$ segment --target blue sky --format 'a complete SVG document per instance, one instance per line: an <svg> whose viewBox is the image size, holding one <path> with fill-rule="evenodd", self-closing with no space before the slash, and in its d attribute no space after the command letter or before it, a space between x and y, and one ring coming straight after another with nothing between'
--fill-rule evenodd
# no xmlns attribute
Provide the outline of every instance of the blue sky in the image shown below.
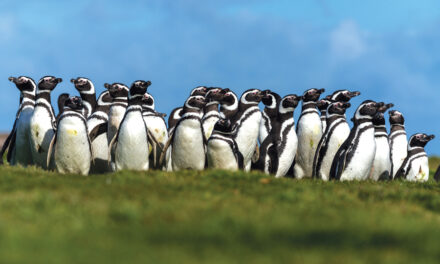
<svg viewBox="0 0 440 264"><path fill-rule="evenodd" d="M153 83L149 90L155 97L158 110L167 113L173 108L182 104L191 89L198 85L229 87L238 93L250 88L271 89L283 95L302 92L311 87L323 87L330 91L338 89L360 90L363 96L352 101L354 105L347 115L351 116L355 106L365 99L392 102L406 117L408 134L424 132L439 136L427 148L429 154L440 154L440 124L438 114L440 71L440 2L431 0L417 1L377 1L327 1L323 0L309 1L250 1L246 0L204 1L89 1L0 1L0 83L4 92L0 99L0 130L10 130L17 107L18 91L7 81L8 76L27 75L37 80L44 75L53 75L66 79L54 92L54 101L61 92L75 93L69 78L83 76L93 80L98 91L103 91L103 82L123 82L129 84L136 79L149 79Z"/></svg>

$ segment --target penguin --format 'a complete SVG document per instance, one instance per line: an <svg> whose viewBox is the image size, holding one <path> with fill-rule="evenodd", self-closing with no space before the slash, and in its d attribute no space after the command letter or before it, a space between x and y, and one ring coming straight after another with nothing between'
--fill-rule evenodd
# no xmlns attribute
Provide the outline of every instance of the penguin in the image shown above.
<svg viewBox="0 0 440 264"><path fill-rule="evenodd" d="M149 169L149 138L147 126L142 115L142 100L151 82L149 81L138 80L133 83L129 89L128 106L122 121L121 122L116 135L109 145L109 149L114 152L114 161L116 171L127 169L130 170L145 171Z"/></svg>
<svg viewBox="0 0 440 264"><path fill-rule="evenodd" d="M198 96L190 96L185 103L182 116L172 132L159 161L163 160L164 153L166 153L168 146L171 146L171 154L172 170L175 171L187 169L198 170L203 170L205 166L206 157L205 159L206 137L205 139L200 113L206 103L204 96L196 95Z"/></svg>
<svg viewBox="0 0 440 264"><path fill-rule="evenodd" d="M258 106L259 103L262 99L263 95L262 91L255 89L249 89L242 94L239 102L238 111L235 116L232 123L235 133L234 139L238 146L240 152L242 153L244 162L244 171L250 171L252 163L252 158L256 149L258 141L259 129L262 114Z"/></svg>
<svg viewBox="0 0 440 264"><path fill-rule="evenodd" d="M108 114L110 107L112 103L112 98L108 90L106 90L100 94L97 101L97 105L94 112L90 116L87 120L87 125L89 132L89 137L91 142L93 159L90 170L90 173L104 173L112 171L108 163L108 141L107 136L108 118Z"/></svg>
<svg viewBox="0 0 440 264"><path fill-rule="evenodd" d="M384 113L389 109L395 105L392 104L387 104L380 108L373 118L373 123L375 131L376 151L375 156L369 178L375 181L382 180L390 180L391 167L390 148L388 139L388 135L385 123Z"/></svg>
<svg viewBox="0 0 440 264"><path fill-rule="evenodd" d="M128 104L127 99L129 88L125 85L120 83L116 83L110 84L107 83L103 85L107 88L110 94L113 99L110 108L109 112L108 131L108 137L109 143L116 134L120 124L125 114L126 109Z"/></svg>
<svg viewBox="0 0 440 264"><path fill-rule="evenodd" d="M54 135L56 127L56 120L53 108L51 104L51 93L58 84L62 82L62 79L51 76L45 76L39 80L36 93L36 102L34 111L30 121L30 143L33 161L36 166L48 169L46 161L47 161L49 145Z"/></svg>
<svg viewBox="0 0 440 264"><path fill-rule="evenodd" d="M419 133L412 136L409 141L408 152L407 156L399 169L396 174L395 179L404 179L409 181L426 182L429 178L429 169L428 158L424 148L428 142L434 139L436 137L433 135L428 135Z"/></svg>
<svg viewBox="0 0 440 264"><path fill-rule="evenodd" d="M145 124L146 124L151 137L154 138L154 142L150 142L150 151L153 151L150 154L150 168L158 169L162 169L163 165L159 163L159 158L163 149L165 145L168 140L168 133L166 123L164 118L166 114L159 113L155 111L155 101L153 96L147 92L144 95L142 99L142 113ZM167 159L171 155L168 152Z"/></svg>
<svg viewBox="0 0 440 264"><path fill-rule="evenodd" d="M269 90L265 90L263 93L263 97L261 101L265 106L264 110L262 112L262 116L259 129L259 141L261 144L271 131L273 122L277 119L278 115L279 105L281 98L278 94Z"/></svg>
<svg viewBox="0 0 440 264"><path fill-rule="evenodd" d="M370 100L366 100L358 107L353 118L354 125L348 137L338 150L333 160L330 172L330 179L345 181L346 180L366 180L369 176L374 159L376 148L376 144L374 136L374 127L372 120L378 109L384 105L383 103L377 103Z"/></svg>
<svg viewBox="0 0 440 264"><path fill-rule="evenodd" d="M205 96L206 102L207 102L204 108L204 114L202 120L202 125L204 129L206 139L209 139L216 123L220 119L219 106L220 102L225 94L221 88L215 87L211 87L208 91Z"/></svg>
<svg viewBox="0 0 440 264"><path fill-rule="evenodd" d="M440 164L439 167L438 166L436 173L435 171L434 178L437 183L440 179Z"/></svg>
<svg viewBox="0 0 440 264"><path fill-rule="evenodd" d="M319 110L321 115L322 131L324 132L326 129L327 122L326 121L326 115L328 106L333 102L328 98L330 98L328 95L327 97L320 100L317 103L318 110Z"/></svg>
<svg viewBox="0 0 440 264"><path fill-rule="evenodd" d="M57 101L58 109L58 113L56 118L58 121L58 119L62 113L64 109L65 101L69 99L70 95L67 93L64 93L60 94Z"/></svg>
<svg viewBox="0 0 440 264"><path fill-rule="evenodd" d="M97 102L96 101L96 94L94 85L91 80L88 79L83 77L79 77L75 79L72 78L71 81L80 94L83 104L84 105L86 114L85 117L88 118L95 110Z"/></svg>
<svg viewBox="0 0 440 264"><path fill-rule="evenodd" d="M13 127L2 148L0 154L0 162L3 163L3 156L6 150L8 151L7 160L11 165L15 165L28 166L33 164L32 155L30 147L30 120L33 114L35 105L35 100L36 84L32 78L24 76L17 77L10 77L9 81L13 82L20 91L20 105L16 115L15 121Z"/></svg>
<svg viewBox="0 0 440 264"><path fill-rule="evenodd" d="M216 123L213 130L212 134L209 138L207 144L207 164L208 168L215 169L221 169L235 171L243 168L243 156L239 150L236 142L234 139L232 132L232 125L230 119L219 119Z"/></svg>
<svg viewBox="0 0 440 264"><path fill-rule="evenodd" d="M313 171L313 161L317 146L323 134L321 120L317 108L317 102L320 96L326 90L313 88L304 92L303 96L302 109L296 129L296 131L298 138L298 144L297 153L294 166L293 168L295 177L299 179L307 177L312 177Z"/></svg>
<svg viewBox="0 0 440 264"><path fill-rule="evenodd" d="M182 116L183 112L183 107L178 107L172 110L168 120L168 132L171 134L175 126ZM199 86L195 88L190 92L190 96L205 96L208 91L208 88L204 86ZM203 108L201 111L201 115L203 116Z"/></svg>
<svg viewBox="0 0 440 264"><path fill-rule="evenodd" d="M389 120L391 128L389 136L390 153L392 164L391 172L392 178L394 178L398 170L401 166L407 155L408 144L406 132L404 123L405 121L402 113L393 109L392 111L389 111Z"/></svg>
<svg viewBox="0 0 440 264"><path fill-rule="evenodd" d="M275 166L273 166L273 172L277 178L286 176L293 163L297 152L298 140L294 126L295 124L293 117L293 113L302 98L303 97L292 94L284 97L280 102L278 108L277 119L273 126L271 134L276 137L274 142L276 149L276 161L271 163Z"/></svg>
<svg viewBox="0 0 440 264"><path fill-rule="evenodd" d="M360 95L361 94L359 91L355 91L351 92L347 90L338 90L334 92L333 93L329 98L326 98L333 102L348 102L353 98Z"/></svg>
<svg viewBox="0 0 440 264"><path fill-rule="evenodd" d="M326 120L327 126L319 143L316 151L313 163L313 178L317 178L328 182L331 167L334 157L338 150L350 134L350 129L345 117L345 112L351 105L350 103L338 102L333 102L328 107L326 111Z"/></svg>
<svg viewBox="0 0 440 264"><path fill-rule="evenodd" d="M239 107L238 99L237 95L232 91L228 88L224 88L223 91L224 95L221 101L220 102L220 118L224 119L228 119L230 120L234 118L238 111L238 105ZM232 122L231 125L233 125Z"/></svg>
<svg viewBox="0 0 440 264"><path fill-rule="evenodd" d="M71 173L80 174L84 176L87 176L89 172L92 159L92 153L86 119L84 115L86 111L81 98L76 96L73 96L66 100L64 109L60 117L57 121L57 130L50 144L47 159L47 166L48 168L51 161L52 149L54 149L53 155L54 155L55 166L57 171L62 174Z"/></svg>

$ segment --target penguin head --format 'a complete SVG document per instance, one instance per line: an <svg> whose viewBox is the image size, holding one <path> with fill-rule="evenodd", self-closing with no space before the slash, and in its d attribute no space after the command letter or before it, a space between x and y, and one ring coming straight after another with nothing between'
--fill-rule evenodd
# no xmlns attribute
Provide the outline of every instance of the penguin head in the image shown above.
<svg viewBox="0 0 440 264"><path fill-rule="evenodd" d="M21 76L17 78L15 77L9 77L8 80L14 83L18 89L22 92L35 93L36 87L36 85L33 79L29 77L23 76Z"/></svg>
<svg viewBox="0 0 440 264"><path fill-rule="evenodd" d="M154 111L155 109L155 102L153 96L147 92L143 95L142 100L142 108L145 109L149 109Z"/></svg>
<svg viewBox="0 0 440 264"><path fill-rule="evenodd" d="M138 81L133 82L129 90L129 99L136 98L134 97L139 97L139 98L143 97L146 92L148 88L151 84L151 82L149 81L138 80Z"/></svg>
<svg viewBox="0 0 440 264"><path fill-rule="evenodd" d="M283 114L288 113L292 113L298 105L300 100L302 99L302 96L300 96L293 94L289 94L282 98L279 105L279 113Z"/></svg>
<svg viewBox="0 0 440 264"><path fill-rule="evenodd" d="M325 89L322 89L312 88L306 91L305 91L302 97L304 102L308 102L312 101L316 102L319 98L321 94L325 92Z"/></svg>
<svg viewBox="0 0 440 264"><path fill-rule="evenodd" d="M70 96L64 103L64 109L67 110L72 110L77 112L81 112L83 109L84 108L83 103L81 98L77 96Z"/></svg>
<svg viewBox="0 0 440 264"><path fill-rule="evenodd" d="M223 132L227 132L231 130L231 121L228 119L220 118L216 123L214 126L214 130Z"/></svg>
<svg viewBox="0 0 440 264"><path fill-rule="evenodd" d="M358 107L355 113L355 116L353 120L357 120L366 118L368 119L372 119L373 117L377 112L380 107L383 107L384 103L378 103L371 100L366 100Z"/></svg>
<svg viewBox="0 0 440 264"><path fill-rule="evenodd" d="M191 96L186 100L185 104L185 108L190 109L194 109L198 110L202 109L205 105L206 104L206 100L205 100L204 96L197 95L199 96Z"/></svg>
<svg viewBox="0 0 440 264"><path fill-rule="evenodd" d="M391 110L393 111L389 111L389 121L391 125L404 125L404 123L405 121L402 113L396 110Z"/></svg>
<svg viewBox="0 0 440 264"><path fill-rule="evenodd" d="M322 112L327 110L328 106L333 102L328 98L328 96L318 101L317 104L318 109Z"/></svg>
<svg viewBox="0 0 440 264"><path fill-rule="evenodd" d="M81 93L86 93L91 94L95 93L95 89L93 83L88 79L83 77L79 77L75 79L73 78L70 80L74 85L77 90Z"/></svg>
<svg viewBox="0 0 440 264"><path fill-rule="evenodd" d="M352 98L360 95L360 93L359 91L355 91L351 92L347 90L337 90L330 97L332 101L345 102L349 102Z"/></svg>
<svg viewBox="0 0 440 264"><path fill-rule="evenodd" d="M55 89L55 88L62 80L61 78L57 78L53 76L46 76L42 78L41 78L38 83L38 89L39 93L41 91L50 92Z"/></svg>
<svg viewBox="0 0 440 264"><path fill-rule="evenodd" d="M201 96L205 96L208 91L208 88L205 86L199 86L195 88L191 91L190 96L197 96L197 95Z"/></svg>
<svg viewBox="0 0 440 264"><path fill-rule="evenodd" d="M59 112L62 112L65 106L65 102L70 98L70 95L67 93L63 93L61 94L60 94L57 101L58 107Z"/></svg>
<svg viewBox="0 0 440 264"><path fill-rule="evenodd" d="M98 97L97 102L97 106L99 107L106 106L110 106L112 102L112 98L109 91L107 90L105 91L103 91Z"/></svg>
<svg viewBox="0 0 440 264"><path fill-rule="evenodd" d="M105 83L104 86L109 92L112 98L116 98L120 97L125 98L128 96L128 92L129 90L127 86L121 83L115 83L111 84Z"/></svg>
<svg viewBox="0 0 440 264"><path fill-rule="evenodd" d="M435 138L435 136L433 135L429 135L422 133L418 133L416 134L412 135L409 141L409 146L412 147L425 147L427 143Z"/></svg>
<svg viewBox="0 0 440 264"><path fill-rule="evenodd" d="M249 89L243 93L240 99L240 102L244 104L251 105L255 104L258 105L258 103L262 100L263 96L263 92L257 89Z"/></svg>
<svg viewBox="0 0 440 264"><path fill-rule="evenodd" d="M237 102L238 100L236 94L228 88L224 88L226 89L223 89L222 93L224 93L223 99L222 99L220 103L223 105L231 105Z"/></svg>
<svg viewBox="0 0 440 264"><path fill-rule="evenodd" d="M281 97L276 93L271 91L272 90L265 90L263 91L262 92L263 96L261 101L267 108L271 109L275 109L280 101L281 101Z"/></svg>
<svg viewBox="0 0 440 264"><path fill-rule="evenodd" d="M219 102L222 100L226 93L224 92L222 88L216 87L210 87L205 95L205 99L208 101L214 101Z"/></svg>
<svg viewBox="0 0 440 264"><path fill-rule="evenodd" d="M332 102L328 107L327 111L328 115L336 114L337 115L344 115L346 111L350 106L351 108L351 104L347 102Z"/></svg>
<svg viewBox="0 0 440 264"><path fill-rule="evenodd" d="M393 107L394 107L394 103L393 105L392 103L386 104L384 102L382 107L379 107L378 112L383 113L384 113L389 109Z"/></svg>

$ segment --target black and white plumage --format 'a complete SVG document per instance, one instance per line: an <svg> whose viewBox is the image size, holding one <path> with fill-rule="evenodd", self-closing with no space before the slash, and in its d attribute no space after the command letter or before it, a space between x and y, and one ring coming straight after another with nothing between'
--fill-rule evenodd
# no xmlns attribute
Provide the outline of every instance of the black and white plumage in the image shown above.
<svg viewBox="0 0 440 264"><path fill-rule="evenodd" d="M207 162L208 168L217 169L234 170L243 169L243 156L240 151L232 133L232 125L230 120L226 119L219 119L216 123L213 130L212 134L208 140L207 145Z"/></svg>
<svg viewBox="0 0 440 264"><path fill-rule="evenodd" d="M401 166L407 155L408 144L407 137L405 129L405 120L402 113L396 110L391 110L393 111L389 111L389 120L391 128L389 136L390 156L391 156L392 166L391 172L392 178L394 178L398 170Z"/></svg>
<svg viewBox="0 0 440 264"><path fill-rule="evenodd" d="M365 180L368 178L373 162L376 149L376 145L374 135L374 127L372 121L373 116L376 114L378 109L383 106L383 103L377 103L368 99L362 103L357 109L353 118L354 126L351 130L349 136L342 145L337 152L332 163L330 174L330 179L343 180Z"/></svg>
<svg viewBox="0 0 440 264"><path fill-rule="evenodd" d="M165 152L170 143L172 148L171 155L172 167L173 171L188 169L199 170L203 170L205 166L206 157L205 159L206 140L202 126L200 113L206 103L204 96L190 96L186 101L183 110L183 114L172 133L170 135L169 142L164 150Z"/></svg>
<svg viewBox="0 0 440 264"><path fill-rule="evenodd" d="M20 104L17 112L12 130L5 141L0 153L0 157L3 157L5 151L8 151L7 160L11 165L17 165L27 166L33 163L31 150L30 147L30 120L34 111L35 103L36 83L29 77L22 76L18 77L10 77L9 81L13 82L20 91ZM3 163L3 159L1 159L0 163Z"/></svg>
<svg viewBox="0 0 440 264"><path fill-rule="evenodd" d="M261 121L261 112L259 109L258 105L264 95L259 89L249 89L242 94L239 103L238 112L231 121L235 135L234 139L238 146L239 150L243 155L245 171L250 171L252 162L252 157L258 145L259 126Z"/></svg>
<svg viewBox="0 0 440 264"><path fill-rule="evenodd" d="M333 102L329 99L330 96L325 97L327 98L320 99L317 103L317 107L320 112L321 116L322 129L323 133L326 129L327 123L326 118L327 110L328 106Z"/></svg>
<svg viewBox="0 0 440 264"><path fill-rule="evenodd" d="M47 159L49 146L55 132L56 126L56 119L53 108L51 104L51 93L60 82L62 82L62 79L51 76L45 76L39 80L36 93L36 102L34 111L30 121L31 130L30 137L30 143L33 161L35 165L47 169Z"/></svg>
<svg viewBox="0 0 440 264"><path fill-rule="evenodd" d="M223 119L227 119L231 120L234 118L238 111L239 105L238 98L236 94L228 88L224 88L226 89L223 89L224 95L220 103L220 117ZM235 125L233 124L231 123L231 125Z"/></svg>
<svg viewBox="0 0 440 264"><path fill-rule="evenodd" d="M130 87L128 99L128 106L122 121L121 122L117 133L110 143L109 148L114 154L114 158L115 170L122 170L126 169L131 170L136 170L140 171L149 169L149 142L148 129L142 114L142 101L147 90L148 86L150 86L152 82L139 80L141 81L135 81Z"/></svg>
<svg viewBox="0 0 440 264"><path fill-rule="evenodd" d="M410 181L426 182L429 178L429 173L428 158L424 148L428 142L434 139L435 137L434 135L430 135L419 133L412 136L409 141L408 152L407 156L399 169L396 174L395 179L404 179Z"/></svg>
<svg viewBox="0 0 440 264"><path fill-rule="evenodd" d="M375 181L382 180L386 180L390 179L391 173L391 164L390 149L388 137L388 133L386 128L385 123L384 113L389 109L395 105L391 104L387 104L380 108L373 118L373 123L375 131L376 151L374 160L372 168L370 174L369 178Z"/></svg>
<svg viewBox="0 0 440 264"><path fill-rule="evenodd" d="M49 154L47 158L47 166L49 166L51 159L52 149L54 149L53 153L56 170L61 173L74 173L86 176L89 172L92 159L92 153L91 144L87 127L87 121L84 115L86 111L81 98L74 96L65 101L65 107L60 117L57 122L57 130L51 142L49 149Z"/></svg>
<svg viewBox="0 0 440 264"><path fill-rule="evenodd" d="M302 109L300 117L297 124L296 131L298 138L298 149L295 161L294 170L294 176L299 179L306 178L304 177L311 178L313 173L313 161L316 151L316 149L323 133L321 119L317 109L317 102L320 96L326 90L313 88L304 92L303 96Z"/></svg>
<svg viewBox="0 0 440 264"><path fill-rule="evenodd" d="M327 181L329 180L330 171L334 157L341 146L350 134L350 129L345 117L346 110L351 106L350 103L337 102L333 102L328 107L326 111L326 121L327 125L322 137L318 145L314 159L313 166L313 177Z"/></svg>
<svg viewBox="0 0 440 264"><path fill-rule="evenodd" d="M97 102L96 101L96 94L94 85L90 79L82 77L79 77L75 79L71 79L71 81L80 94L83 104L85 108L85 117L88 118L95 110Z"/></svg>
<svg viewBox="0 0 440 264"><path fill-rule="evenodd" d="M352 91L346 90L338 90L334 92L333 91L332 95L328 97L329 100L333 102L348 102L353 98L360 95L360 92L356 91L350 92Z"/></svg>
<svg viewBox="0 0 440 264"><path fill-rule="evenodd" d="M97 101L97 105L94 112L90 116L87 120L87 124L91 143L92 147L93 161L91 165L90 172L93 173L103 173L110 172L111 169L108 163L108 141L107 136L108 118L108 114L112 101L109 91L106 90L100 94Z"/></svg>
<svg viewBox="0 0 440 264"><path fill-rule="evenodd" d="M281 96L274 92L266 89L263 93L263 97L261 101L265 106L264 110L262 112L262 116L260 124L259 133L259 141L260 143L264 142L264 139L268 136L272 129L273 124L278 116L279 105L281 100Z"/></svg>
<svg viewBox="0 0 440 264"><path fill-rule="evenodd" d="M221 88L217 87L213 87L208 90L205 96L206 104L204 108L204 114L202 119L202 123L204 130L206 139L209 139L216 123L220 118L219 105L225 94Z"/></svg>

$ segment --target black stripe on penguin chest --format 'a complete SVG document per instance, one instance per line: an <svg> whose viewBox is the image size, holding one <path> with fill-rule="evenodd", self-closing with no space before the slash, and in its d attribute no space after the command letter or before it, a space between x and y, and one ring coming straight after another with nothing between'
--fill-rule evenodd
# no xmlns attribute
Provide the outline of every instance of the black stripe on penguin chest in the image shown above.
<svg viewBox="0 0 440 264"><path fill-rule="evenodd" d="M319 172L321 168L323 159L327 153L329 145L328 143L329 143L334 132L338 126L346 122L346 120L344 119L340 119L335 122L335 125L332 125L332 123L328 124L327 133L328 136L324 135L323 134L322 140L326 139L326 141L321 143L324 147L319 150L319 154L316 167L316 172Z"/></svg>
<svg viewBox="0 0 440 264"><path fill-rule="evenodd" d="M359 145L359 142L362 134L368 130L370 129L374 129L374 126L371 124L368 125L360 129L354 138L354 143L352 148L351 148L350 152L347 153L347 156L345 168L347 168L349 165ZM353 141L353 140L351 141L352 143Z"/></svg>
<svg viewBox="0 0 440 264"><path fill-rule="evenodd" d="M237 126L234 130L236 131L236 135L235 135L234 139L236 138L240 130L240 129L243 125L247 119L248 119L254 114L260 111L258 108L252 110L247 113L243 113L245 114L240 118L238 122L239 122Z"/></svg>

